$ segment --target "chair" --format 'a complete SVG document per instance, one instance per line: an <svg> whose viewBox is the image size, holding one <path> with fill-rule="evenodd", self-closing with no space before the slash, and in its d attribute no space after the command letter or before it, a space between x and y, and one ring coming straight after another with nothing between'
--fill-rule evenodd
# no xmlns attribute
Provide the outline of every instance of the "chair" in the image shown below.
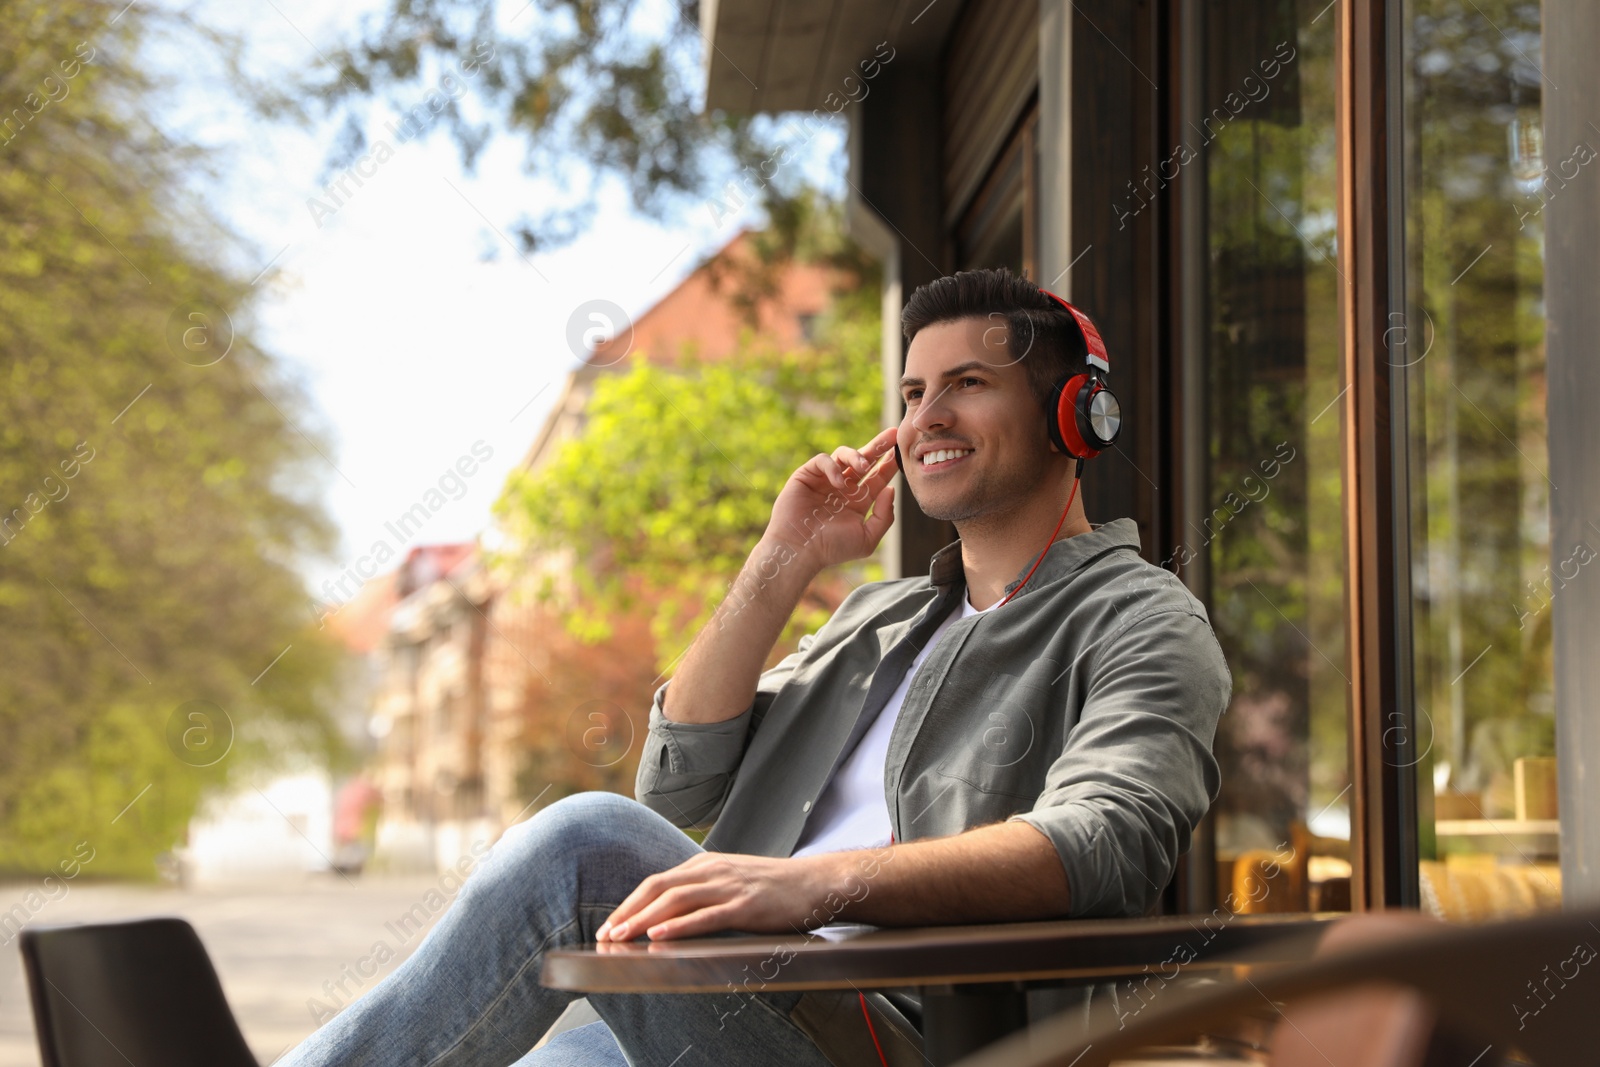
<svg viewBox="0 0 1600 1067"><path fill-rule="evenodd" d="M208 956L193 928L180 918L155 918L103 924L29 927L20 934L20 950L28 984L43 1067L126 1067L131 1064L167 1067L258 1067L237 1025Z"/></svg>
<svg viewBox="0 0 1600 1067"><path fill-rule="evenodd" d="M1522 1055L1541 1065L1589 1062L1600 1036L1591 988L1600 909L1457 927L1416 913L1387 912L1350 917L1330 931L1315 959L1222 984L1167 989L1132 1024L1109 1018L1085 1030L1081 1018L1058 1016L994 1044L960 1062L960 1067L1095 1067L1113 1062L1171 1062L1134 1056L1135 1051L1191 1039L1195 1034L1225 1032L1229 1024L1252 1013L1272 1019L1268 1062L1276 1067L1426 1067L1445 1063L1488 1067Z"/></svg>
<svg viewBox="0 0 1600 1067"><path fill-rule="evenodd" d="M1422 908L1429 913L1447 921L1472 923L1523 916L1559 908L1561 903L1561 873L1559 865L1551 863L1500 864L1492 857L1451 857L1445 861L1422 861L1419 865Z"/></svg>

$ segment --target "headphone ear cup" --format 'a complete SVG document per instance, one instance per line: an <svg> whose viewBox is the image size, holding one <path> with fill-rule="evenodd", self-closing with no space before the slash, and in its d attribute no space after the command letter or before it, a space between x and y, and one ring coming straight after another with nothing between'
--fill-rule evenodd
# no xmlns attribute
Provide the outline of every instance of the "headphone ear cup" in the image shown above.
<svg viewBox="0 0 1600 1067"><path fill-rule="evenodd" d="M1099 451L1112 447L1119 435L1121 419L1120 404L1113 393L1100 382L1093 380L1081 389L1075 403L1075 422L1081 438L1089 448Z"/></svg>
<svg viewBox="0 0 1600 1067"><path fill-rule="evenodd" d="M1053 440L1057 442L1065 453L1079 459L1093 458L1100 453L1086 442L1080 428L1080 419L1083 397L1090 392L1093 380L1089 374L1082 373L1058 383L1054 390L1055 402L1049 427Z"/></svg>
<svg viewBox="0 0 1600 1067"><path fill-rule="evenodd" d="M1046 419L1046 428L1049 439L1056 450L1063 454L1070 454L1070 448L1062 429L1063 423L1060 413L1062 409L1062 393L1069 379L1064 377L1057 380L1052 386L1050 394L1049 413Z"/></svg>

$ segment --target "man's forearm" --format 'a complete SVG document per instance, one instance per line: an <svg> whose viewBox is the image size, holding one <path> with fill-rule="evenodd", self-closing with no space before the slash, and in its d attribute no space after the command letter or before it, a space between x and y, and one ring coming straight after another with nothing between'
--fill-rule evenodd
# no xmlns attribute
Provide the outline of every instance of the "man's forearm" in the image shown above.
<svg viewBox="0 0 1600 1067"><path fill-rule="evenodd" d="M807 932L837 921L887 926L951 924L1062 918L1070 913L1070 898L1065 871L1052 842L1027 822L1015 821L980 827L949 838L792 858L703 852L668 870L647 877L605 920L596 934L597 941L629 941L645 933L653 940L706 935L726 929L759 932Z"/></svg>
<svg viewBox="0 0 1600 1067"><path fill-rule="evenodd" d="M1059 856L1050 840L1028 823L1017 821L984 826L949 837L893 845L883 849L840 852L812 858L831 862L835 896L826 921L857 922L882 926L953 924L1063 918L1070 912L1070 888Z"/></svg>
<svg viewBox="0 0 1600 1067"><path fill-rule="evenodd" d="M679 722L708 723L725 721L743 712L752 703L766 658L818 570L814 562L785 543L765 536L751 553L729 593L695 639L665 693L662 709L668 719Z"/></svg>

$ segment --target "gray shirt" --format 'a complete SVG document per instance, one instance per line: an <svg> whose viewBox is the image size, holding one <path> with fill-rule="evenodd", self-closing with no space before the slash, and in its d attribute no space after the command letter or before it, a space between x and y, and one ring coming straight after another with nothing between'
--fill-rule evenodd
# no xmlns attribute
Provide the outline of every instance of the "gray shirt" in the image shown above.
<svg viewBox="0 0 1600 1067"><path fill-rule="evenodd" d="M1136 523L1121 519L1051 545L1027 586L1003 608L954 621L913 677L889 743L883 783L896 842L938 837L1005 820L1024 820L1048 837L1060 857L1070 888L1070 917L1142 915L1152 908L1220 785L1211 749L1217 723L1231 696L1232 678L1202 605L1172 573L1140 558ZM709 850L788 857L828 780L903 679L907 665L966 592L959 540L935 553L927 576L866 583L853 591L826 623L760 679L753 704L731 720L702 724L670 721L662 712L666 682L654 694L636 786L637 799L681 827L712 825L704 843ZM1016 588L1034 562L1032 558L1006 590Z"/></svg>

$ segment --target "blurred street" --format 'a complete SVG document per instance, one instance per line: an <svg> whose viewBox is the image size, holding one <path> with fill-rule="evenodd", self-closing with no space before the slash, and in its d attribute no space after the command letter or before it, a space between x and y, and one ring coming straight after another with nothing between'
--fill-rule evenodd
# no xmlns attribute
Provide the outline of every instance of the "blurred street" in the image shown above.
<svg viewBox="0 0 1600 1067"><path fill-rule="evenodd" d="M336 875L313 875L299 881L199 890L110 884L78 886L35 911L28 925L166 915L183 916L195 926L213 961L245 1037L261 1063L268 1064L317 1028L313 999L336 1008L372 986L410 953L446 908L429 906L453 895L454 881L433 876L340 878ZM9 937L0 966L0 1067L36 1067L40 1063L15 937ZM21 905L38 884L13 882L0 887L0 912ZM372 959L380 942L394 955L379 967ZM342 980L351 997L324 986ZM374 971L371 978L360 978L358 970Z"/></svg>

